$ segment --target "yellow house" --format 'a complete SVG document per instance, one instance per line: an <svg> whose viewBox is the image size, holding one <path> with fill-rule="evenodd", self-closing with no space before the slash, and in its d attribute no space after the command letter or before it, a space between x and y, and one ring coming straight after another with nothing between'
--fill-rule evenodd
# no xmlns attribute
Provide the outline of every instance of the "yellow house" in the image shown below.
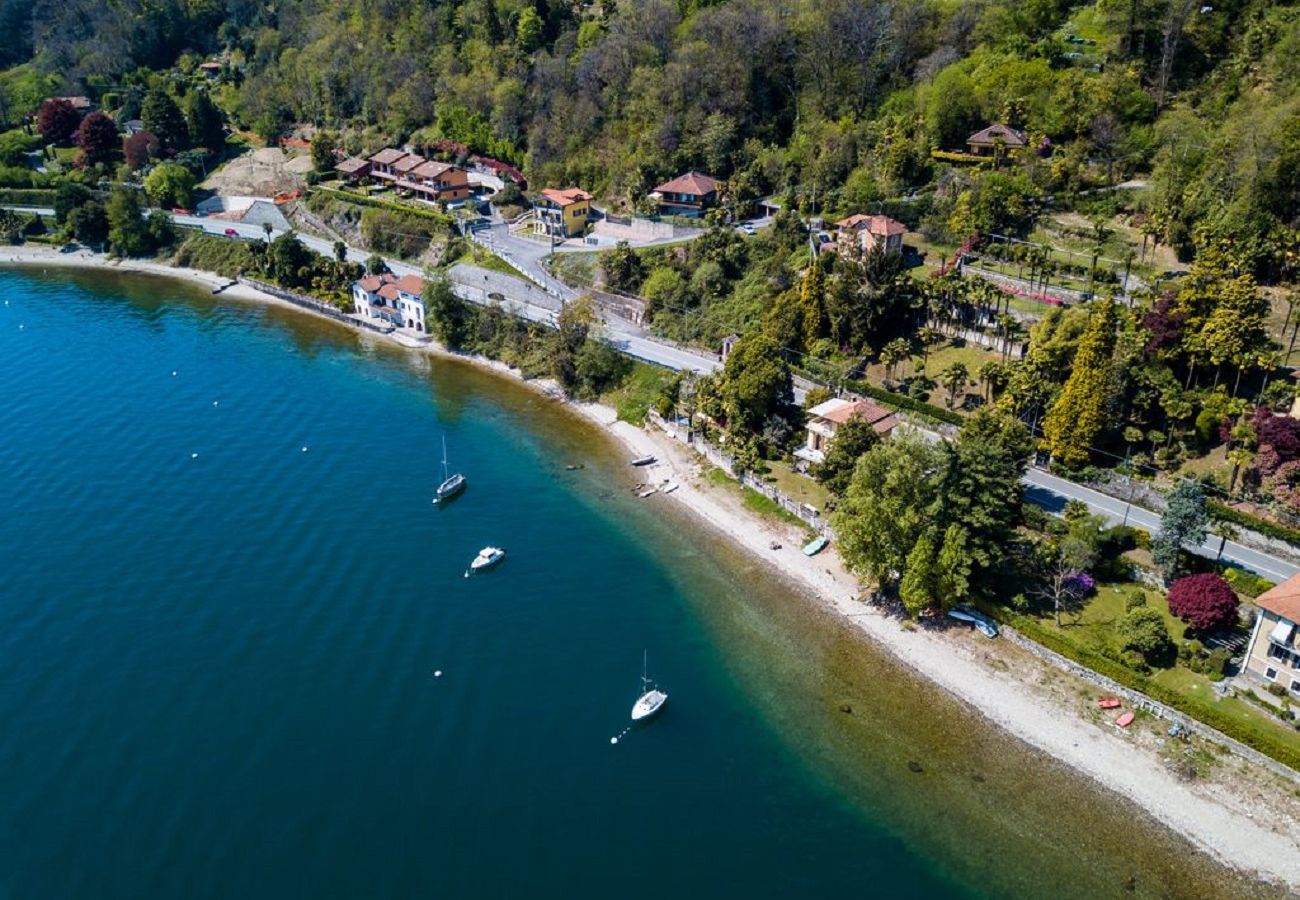
<svg viewBox="0 0 1300 900"><path fill-rule="evenodd" d="M534 232L564 238L580 235L584 232L590 212L591 195L581 189L575 188L560 190L547 188L541 192L541 196L534 206Z"/></svg>

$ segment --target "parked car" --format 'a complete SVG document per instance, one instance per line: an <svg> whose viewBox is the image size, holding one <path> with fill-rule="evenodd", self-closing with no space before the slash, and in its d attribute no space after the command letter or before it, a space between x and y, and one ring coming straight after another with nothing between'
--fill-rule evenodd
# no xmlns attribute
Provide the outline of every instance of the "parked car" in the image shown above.
<svg viewBox="0 0 1300 900"><path fill-rule="evenodd" d="M752 223L746 222L738 226L739 230L747 235L751 236L756 234L756 228Z"/></svg>
<svg viewBox="0 0 1300 900"><path fill-rule="evenodd" d="M237 237L238 233L236 229L230 228L226 228L224 232L225 236L230 237Z"/></svg>

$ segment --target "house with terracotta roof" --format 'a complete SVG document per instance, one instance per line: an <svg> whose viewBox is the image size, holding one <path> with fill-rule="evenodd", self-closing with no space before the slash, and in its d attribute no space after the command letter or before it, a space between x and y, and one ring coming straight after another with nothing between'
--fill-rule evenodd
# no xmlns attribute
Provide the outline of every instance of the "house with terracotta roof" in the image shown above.
<svg viewBox="0 0 1300 900"><path fill-rule="evenodd" d="M716 204L719 185L719 181L713 177L692 171L657 186L648 196L656 200L662 213L687 216L700 216L708 208Z"/></svg>
<svg viewBox="0 0 1300 900"><path fill-rule="evenodd" d="M364 178L371 173L371 161L358 157L350 157L338 163L335 168L342 179L350 183L354 183Z"/></svg>
<svg viewBox="0 0 1300 900"><path fill-rule="evenodd" d="M396 184L398 188L427 200L449 202L466 199L471 191L467 172L454 164L431 160L423 160L416 166L407 168L403 176L397 180ZM398 167L405 167L405 160L398 163Z"/></svg>
<svg viewBox="0 0 1300 900"><path fill-rule="evenodd" d="M1013 153L1025 147L1027 143L1027 133L1003 124L993 124L971 135L967 141L970 153L977 156L995 157L1008 153Z"/></svg>
<svg viewBox="0 0 1300 900"><path fill-rule="evenodd" d="M1291 693L1291 697L1300 698L1300 575L1296 575L1256 597L1254 601L1259 611L1248 647L1244 669L1244 673L1269 685L1279 685Z"/></svg>
<svg viewBox="0 0 1300 900"><path fill-rule="evenodd" d="M416 275L396 276L390 273L363 277L352 285L352 297L356 313L362 317L382 320L398 328L405 328L419 332L426 332L423 279Z"/></svg>
<svg viewBox="0 0 1300 900"><path fill-rule="evenodd" d="M577 187L564 189L544 189L534 202L534 233L563 238L580 235L584 232L591 211L590 202L593 196Z"/></svg>
<svg viewBox="0 0 1300 900"><path fill-rule="evenodd" d="M839 428L852 419L858 418L866 422L882 437L887 436L898 423L892 411L866 400L849 400L841 398L834 398L809 409L808 416L806 445L795 452L796 457L814 463L824 462L826 453Z"/></svg>
<svg viewBox="0 0 1300 900"><path fill-rule="evenodd" d="M409 155L406 151L394 148L384 148L370 157L371 169L369 174L373 177L384 181L393 182L397 180L399 174L394 170L394 165Z"/></svg>
<svg viewBox="0 0 1300 900"><path fill-rule="evenodd" d="M901 253L903 249L903 238L907 230L905 225L887 216L855 214L837 222L837 240L844 249L858 248L865 252L879 247L888 253Z"/></svg>

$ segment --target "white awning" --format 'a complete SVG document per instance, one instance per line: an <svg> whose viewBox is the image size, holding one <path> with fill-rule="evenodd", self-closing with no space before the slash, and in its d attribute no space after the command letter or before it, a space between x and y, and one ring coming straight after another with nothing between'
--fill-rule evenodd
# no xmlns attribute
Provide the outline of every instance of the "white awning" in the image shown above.
<svg viewBox="0 0 1300 900"><path fill-rule="evenodd" d="M1285 619L1279 619L1272 630L1269 636L1271 642L1285 646L1290 646L1295 624Z"/></svg>

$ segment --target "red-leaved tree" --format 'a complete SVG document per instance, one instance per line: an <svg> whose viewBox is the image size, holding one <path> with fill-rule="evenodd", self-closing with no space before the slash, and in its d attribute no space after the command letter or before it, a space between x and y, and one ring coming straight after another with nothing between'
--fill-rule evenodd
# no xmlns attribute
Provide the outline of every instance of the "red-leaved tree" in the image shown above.
<svg viewBox="0 0 1300 900"><path fill-rule="evenodd" d="M119 138L116 125L111 117L101 111L94 111L82 119L76 133L76 143L83 153L85 162L91 165L110 160L119 148Z"/></svg>
<svg viewBox="0 0 1300 900"><path fill-rule="evenodd" d="M125 162L132 171L138 171L142 168L157 154L159 142L155 135L147 131L139 131L126 139L123 146Z"/></svg>
<svg viewBox="0 0 1300 900"><path fill-rule="evenodd" d="M1229 626L1237 620L1238 598L1229 583L1216 573L1205 573L1183 577L1173 582L1168 595L1169 611L1197 631L1210 631Z"/></svg>
<svg viewBox="0 0 1300 900"><path fill-rule="evenodd" d="M37 128L46 141L52 143L62 143L70 139L80 124L80 115L70 102L61 98L49 98L41 104L37 117Z"/></svg>

